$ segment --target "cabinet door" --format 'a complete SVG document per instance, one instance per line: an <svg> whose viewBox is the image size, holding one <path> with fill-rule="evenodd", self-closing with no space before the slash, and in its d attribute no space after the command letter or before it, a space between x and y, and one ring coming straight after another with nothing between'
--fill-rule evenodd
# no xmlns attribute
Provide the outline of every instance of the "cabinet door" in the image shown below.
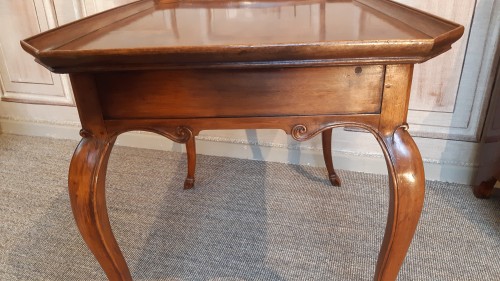
<svg viewBox="0 0 500 281"><path fill-rule="evenodd" d="M499 22L498 15L499 1L493 0L449 0L445 1L425 0L396 0L396 1L425 11L459 23L465 26L465 33L461 40L453 45L453 49L447 53L415 67L410 106L409 119L413 135L436 138L476 141L479 139L485 111L485 103L489 98L490 93L488 89L493 58L498 41L498 36L490 36L498 33Z"/></svg>
<svg viewBox="0 0 500 281"><path fill-rule="evenodd" d="M50 104L69 105L73 104L73 98L67 78L63 76L53 74L35 62L31 56L24 52L20 46L20 40L57 26L57 17L52 1L42 0L0 0L0 24L3 28L0 34L0 78L2 87L1 96L2 100L9 101Z"/></svg>

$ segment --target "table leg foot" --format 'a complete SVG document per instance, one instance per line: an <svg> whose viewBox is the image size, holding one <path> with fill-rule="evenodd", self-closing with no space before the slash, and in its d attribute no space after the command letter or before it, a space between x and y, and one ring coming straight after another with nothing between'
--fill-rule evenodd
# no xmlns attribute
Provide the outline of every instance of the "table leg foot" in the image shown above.
<svg viewBox="0 0 500 281"><path fill-rule="evenodd" d="M322 132L322 140L323 154L325 163L328 173L329 179L332 185L335 186L341 186L341 182L340 178L337 174L334 169L332 155L332 129L328 129Z"/></svg>
<svg viewBox="0 0 500 281"><path fill-rule="evenodd" d="M195 177L196 157L196 153L195 138L196 137L192 136L187 140L186 145L186 146L188 165L188 171L186 179L184 183L184 189L190 189L194 187Z"/></svg>
<svg viewBox="0 0 500 281"><path fill-rule="evenodd" d="M497 181L497 178L493 177L492 176L489 180L485 181L482 182L478 185L473 186L473 192L476 198L483 199L487 199L491 197L493 193L494 187Z"/></svg>
<svg viewBox="0 0 500 281"><path fill-rule="evenodd" d="M329 178L330 182L332 185L333 186L341 187L339 186L341 186L341 182L339 177L337 176L339 175L333 174L329 174Z"/></svg>
<svg viewBox="0 0 500 281"><path fill-rule="evenodd" d="M424 170L421 156L416 145L411 137L403 126L394 132L394 134L387 136L380 136L379 141L384 151L389 173L390 194L389 209L385 233L378 259L374 280L379 281L396 280L400 268L403 262L417 226L423 205L425 184Z"/></svg>
<svg viewBox="0 0 500 281"><path fill-rule="evenodd" d="M99 139L84 133L84 137L76 149L71 162L68 181L71 204L76 223L83 238L105 272L109 280L132 280L129 270L119 247L112 232L107 211L105 197L105 179L108 159L115 140L115 138L108 140Z"/></svg>
<svg viewBox="0 0 500 281"><path fill-rule="evenodd" d="M194 178L189 178L188 176L185 180L184 185L184 189L192 189L194 186Z"/></svg>

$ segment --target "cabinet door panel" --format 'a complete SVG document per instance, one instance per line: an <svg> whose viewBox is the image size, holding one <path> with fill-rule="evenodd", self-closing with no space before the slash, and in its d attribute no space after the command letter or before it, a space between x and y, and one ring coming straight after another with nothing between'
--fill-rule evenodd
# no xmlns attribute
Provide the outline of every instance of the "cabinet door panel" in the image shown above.
<svg viewBox="0 0 500 281"><path fill-rule="evenodd" d="M80 0L47 0L50 1L49 6L52 6L53 11L56 17L56 21L58 25L63 25L72 22L81 18L85 15L82 10L82 4Z"/></svg>
<svg viewBox="0 0 500 281"><path fill-rule="evenodd" d="M452 0L446 1L424 0L394 0L459 23L465 26L465 33L461 40L453 45L453 49L443 55L415 67L409 115L409 122L412 126L412 134L418 136L449 139L475 141L479 140L482 124L484 120L485 103L488 99L491 92L488 88L491 81L490 73L494 66L492 62L498 43L498 37L490 34L498 34L500 1L494 0Z"/></svg>
<svg viewBox="0 0 500 281"><path fill-rule="evenodd" d="M33 103L56 104L72 104L72 97L68 85L63 81L59 75L52 74L47 70L35 62L32 57L22 50L19 41L23 39L41 32L53 27L57 26L56 17L51 1L41 0L0 0L0 26L9 27L3 29L0 33L0 75L2 87L1 100Z"/></svg>
<svg viewBox="0 0 500 281"><path fill-rule="evenodd" d="M33 1L18 1L0 0L0 26L9 26L10 28L3 29L0 35L0 39L2 51L2 58L7 70L8 80L13 83L22 83L53 84L51 74L42 67L35 64L31 56L20 50L19 40L25 35L27 36L38 33L48 26L46 18L42 16L38 16L36 8ZM23 16L19 13L13 15L12 11L23 11Z"/></svg>
<svg viewBox="0 0 500 281"><path fill-rule="evenodd" d="M417 110L444 112L454 112L455 104L464 61L469 32L475 6L475 1L470 0L426 1L404 0L397 1L406 4L464 25L466 31L462 39L453 45L453 49L442 55L435 58L430 61L415 67L410 109Z"/></svg>

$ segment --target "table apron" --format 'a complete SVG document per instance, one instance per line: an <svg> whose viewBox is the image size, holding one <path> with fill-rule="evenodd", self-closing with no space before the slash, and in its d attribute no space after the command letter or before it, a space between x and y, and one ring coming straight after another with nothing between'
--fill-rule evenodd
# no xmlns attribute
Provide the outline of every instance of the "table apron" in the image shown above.
<svg viewBox="0 0 500 281"><path fill-rule="evenodd" d="M258 129L280 129L291 135L297 140L304 141L309 139L328 129L340 127L361 128L375 133L379 125L380 118L380 114L361 114L359 115L332 115L310 116L256 117L222 118L158 119L137 119L115 120L105 120L105 126L107 131L110 136L116 136L123 133L131 131L149 131L163 135L175 141L183 142L188 141L186 133L190 135L198 135L200 131L207 130L211 130Z"/></svg>
<svg viewBox="0 0 500 281"><path fill-rule="evenodd" d="M380 114L385 72L385 66L373 65L369 66L306 67L302 68L212 70L166 70L107 72L95 74L95 81L104 119L108 120L113 119L200 118L223 117L256 117L367 114Z"/></svg>

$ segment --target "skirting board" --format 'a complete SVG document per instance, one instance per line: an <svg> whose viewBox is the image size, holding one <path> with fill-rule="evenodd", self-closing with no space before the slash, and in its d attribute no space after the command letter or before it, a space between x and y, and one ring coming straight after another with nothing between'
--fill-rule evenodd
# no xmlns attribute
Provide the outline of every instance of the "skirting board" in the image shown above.
<svg viewBox="0 0 500 281"><path fill-rule="evenodd" d="M221 139L215 140L208 137L200 136L196 140L197 152L199 154L276 162L324 167L322 151L318 149L306 147L294 148L283 146L257 145L243 141L234 141ZM477 169L477 164L465 163L435 159L431 155L441 155L432 150L437 146L432 142L445 141L420 138L415 138L423 156L426 176L426 180L432 180L465 184L471 184ZM47 137L65 139L80 140L78 124L68 123L52 123L40 121L35 122L4 119L0 119L0 132L7 134L12 134ZM387 174L385 161L380 151L365 153L357 151L338 149L334 145L334 164L337 169L379 174ZM117 139L117 145L170 151L185 152L184 145L174 143L160 136L148 133L138 132L123 134ZM461 142L453 142L451 154L456 154L456 150L462 152L461 158L474 158L474 156L462 157L474 148L475 143Z"/></svg>

